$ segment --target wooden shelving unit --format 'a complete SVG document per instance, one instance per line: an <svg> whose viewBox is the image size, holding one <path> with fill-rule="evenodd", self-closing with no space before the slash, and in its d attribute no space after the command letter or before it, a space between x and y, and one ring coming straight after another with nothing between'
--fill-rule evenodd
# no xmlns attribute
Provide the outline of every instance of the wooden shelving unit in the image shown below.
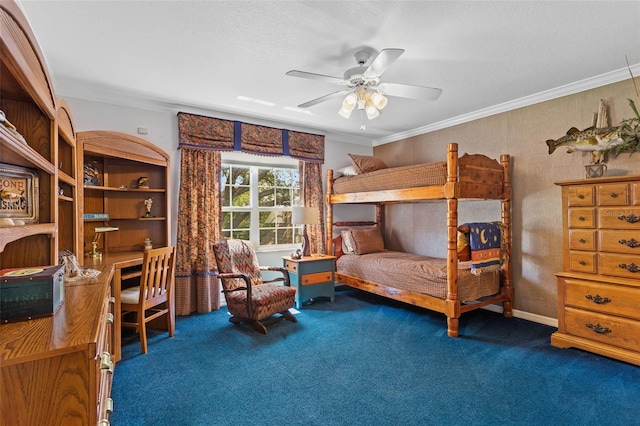
<svg viewBox="0 0 640 426"><path fill-rule="evenodd" d="M144 239L149 238L155 247L169 245L170 217L168 186L169 155L159 148L146 140L122 133L106 131L78 132L78 144L82 152L83 164L79 164L84 174L85 164L96 171L98 182L87 183L83 178L82 217L86 213L99 213L108 215L108 220L81 220L85 255L89 252L95 237L95 227L107 225L117 227L118 231L105 233L98 240L98 251L105 254L144 250ZM148 188L138 188L139 177L148 177ZM150 217L145 217L147 212L145 202L149 197L153 200Z"/></svg>

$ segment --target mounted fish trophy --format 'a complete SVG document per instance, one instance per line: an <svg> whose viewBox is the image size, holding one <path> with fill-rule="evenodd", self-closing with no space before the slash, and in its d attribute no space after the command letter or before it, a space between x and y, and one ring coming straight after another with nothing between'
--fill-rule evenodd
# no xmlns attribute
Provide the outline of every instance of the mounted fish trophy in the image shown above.
<svg viewBox="0 0 640 426"><path fill-rule="evenodd" d="M606 150L625 142L621 135L620 127L612 127L608 126L608 117L606 105L601 99L599 111L595 119L594 125L581 131L573 126L563 137L556 140L550 139L546 141L550 155L558 148L565 147L568 153L572 153L576 151L586 151L592 153L590 164L586 166L587 177L599 177L603 176L606 169L604 154Z"/></svg>

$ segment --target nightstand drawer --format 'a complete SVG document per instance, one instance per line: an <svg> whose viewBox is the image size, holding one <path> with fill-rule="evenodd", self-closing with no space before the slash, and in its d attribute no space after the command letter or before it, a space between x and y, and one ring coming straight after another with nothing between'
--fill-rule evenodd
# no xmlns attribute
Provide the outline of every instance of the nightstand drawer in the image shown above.
<svg viewBox="0 0 640 426"><path fill-rule="evenodd" d="M604 343L636 351L640 344L640 322L611 315L601 314L568 307L565 310L565 322L568 335L569 334Z"/></svg>
<svg viewBox="0 0 640 426"><path fill-rule="evenodd" d="M636 288L614 285L574 280L566 280L566 304L575 307L582 308L605 313L618 315L640 320L640 310L637 309L640 304L640 288Z"/></svg>
<svg viewBox="0 0 640 426"><path fill-rule="evenodd" d="M304 286L307 285L312 285L320 283L333 282L333 271L328 271L326 272L322 272L311 274L305 274L301 276L300 280L300 284Z"/></svg>

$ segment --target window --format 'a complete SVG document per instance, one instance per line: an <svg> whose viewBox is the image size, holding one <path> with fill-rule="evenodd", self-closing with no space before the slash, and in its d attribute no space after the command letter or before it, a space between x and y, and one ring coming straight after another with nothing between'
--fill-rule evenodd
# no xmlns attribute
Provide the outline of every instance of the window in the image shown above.
<svg viewBox="0 0 640 426"><path fill-rule="evenodd" d="M222 234L224 238L243 239L251 240L256 247L265 246L288 246L301 243L301 227L291 224L292 206L301 205L300 194L298 167L237 164L223 161L222 168Z"/></svg>

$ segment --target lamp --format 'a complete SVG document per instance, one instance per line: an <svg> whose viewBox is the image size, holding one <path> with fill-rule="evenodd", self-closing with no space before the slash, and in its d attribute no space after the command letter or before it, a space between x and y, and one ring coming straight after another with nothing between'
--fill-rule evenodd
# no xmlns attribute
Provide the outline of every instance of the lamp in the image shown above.
<svg viewBox="0 0 640 426"><path fill-rule="evenodd" d="M97 251L97 247L100 236L104 233L114 231L118 231L119 229L118 227L108 226L102 226L98 227L95 227L94 232L95 232L95 236L92 242L92 248L90 254L89 252L89 257L93 259L102 259L102 253Z"/></svg>
<svg viewBox="0 0 640 426"><path fill-rule="evenodd" d="M292 207L292 223L295 225L303 225L303 252L302 257L309 257L311 256L309 240L307 232L307 225L313 225L318 224L318 210L314 207Z"/></svg>

